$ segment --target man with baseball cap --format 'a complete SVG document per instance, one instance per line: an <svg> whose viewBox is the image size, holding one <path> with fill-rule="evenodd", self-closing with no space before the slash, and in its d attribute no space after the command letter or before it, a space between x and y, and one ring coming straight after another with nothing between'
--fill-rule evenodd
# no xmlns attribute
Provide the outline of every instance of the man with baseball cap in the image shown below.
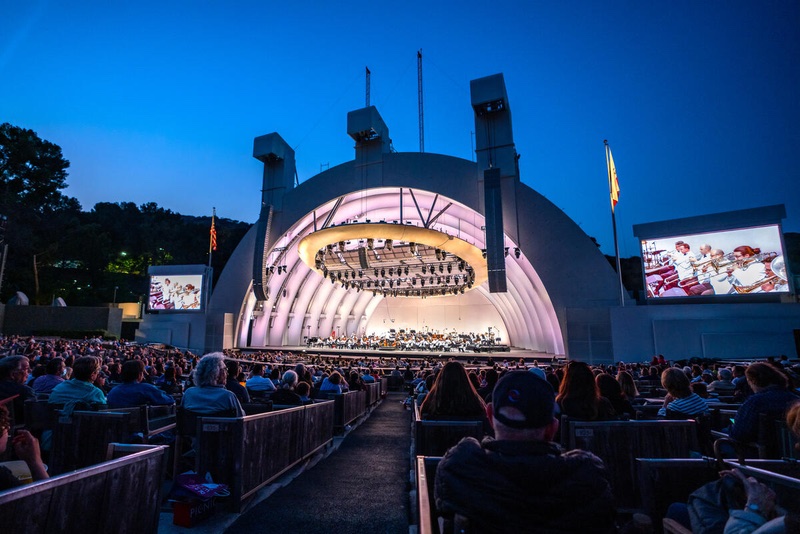
<svg viewBox="0 0 800 534"><path fill-rule="evenodd" d="M467 532L603 533L615 531L615 505L606 471L601 460L589 452L578 450L564 452L552 441L557 432L559 423L554 391L547 381L528 371L514 371L505 374L497 383L487 408L487 415L495 432L495 438L485 438L480 442L473 438L466 438L447 452L438 465L435 482L436 506L443 517L454 522L457 532L461 527Z"/></svg>

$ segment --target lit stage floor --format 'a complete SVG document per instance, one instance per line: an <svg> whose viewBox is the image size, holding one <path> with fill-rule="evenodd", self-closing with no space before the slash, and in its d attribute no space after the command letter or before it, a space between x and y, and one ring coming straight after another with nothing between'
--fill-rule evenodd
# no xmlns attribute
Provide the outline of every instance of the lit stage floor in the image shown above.
<svg viewBox="0 0 800 534"><path fill-rule="evenodd" d="M348 359L375 358L409 360L444 359L454 358L460 361L469 362L476 361L485 362L490 356L495 362L510 361L518 361L522 359L527 363L533 363L534 361L550 363L556 360L562 361L564 357L544 352L512 347L509 351L479 352L451 352L400 350L385 349L381 350L363 349L344 349L301 346L266 346L262 347L250 347L241 350L245 353L263 351L280 351L297 353L304 352L309 355L334 356Z"/></svg>

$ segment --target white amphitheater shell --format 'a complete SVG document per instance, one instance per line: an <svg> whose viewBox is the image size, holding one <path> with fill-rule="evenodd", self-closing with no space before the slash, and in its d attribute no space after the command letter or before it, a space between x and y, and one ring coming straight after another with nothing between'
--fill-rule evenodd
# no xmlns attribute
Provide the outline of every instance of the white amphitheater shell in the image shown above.
<svg viewBox="0 0 800 534"><path fill-rule="evenodd" d="M329 169L293 188L294 154L276 133L256 139L255 156L265 162L264 204L273 207L262 212L261 234L256 224L239 245L217 283L209 309L209 315L234 313L231 344L236 347L299 346L310 336L380 334L392 328L439 331L485 332L490 327L505 344L538 352L565 355L567 308L602 308L619 303L617 276L591 239L555 205L519 180L511 141L512 171L503 176L503 242L513 252L505 256L507 292L490 292L488 282L468 293L425 299L386 297L333 284L298 258L298 242L316 230L348 224L383 221L417 228L428 227L486 250L480 138L478 163L443 155L424 153L396 153L391 151L387 128L374 108L365 108L349 115L349 133L356 141L356 159ZM263 275L262 301L258 298L252 284L259 282L259 269L252 266L261 257L263 267L286 266L285 272ZM510 139L510 118L504 126ZM500 76L498 91L506 93Z"/></svg>

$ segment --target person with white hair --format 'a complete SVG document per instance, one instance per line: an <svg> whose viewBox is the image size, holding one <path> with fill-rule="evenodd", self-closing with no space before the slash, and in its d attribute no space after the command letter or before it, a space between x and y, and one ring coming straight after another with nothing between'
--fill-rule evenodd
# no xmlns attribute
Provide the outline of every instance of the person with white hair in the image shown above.
<svg viewBox="0 0 800 534"><path fill-rule="evenodd" d="M218 352L203 355L193 373L194 386L185 391L182 401L182 407L193 412L204 414L211 414L229 411L234 413L238 418L246 415L236 395L225 388L227 376L227 370L223 353Z"/></svg>
<svg viewBox="0 0 800 534"><path fill-rule="evenodd" d="M276 392L272 394L271 399L274 405L302 405L303 401L294 389L298 382L298 376L296 372L292 370L287 370L283 375L281 385Z"/></svg>

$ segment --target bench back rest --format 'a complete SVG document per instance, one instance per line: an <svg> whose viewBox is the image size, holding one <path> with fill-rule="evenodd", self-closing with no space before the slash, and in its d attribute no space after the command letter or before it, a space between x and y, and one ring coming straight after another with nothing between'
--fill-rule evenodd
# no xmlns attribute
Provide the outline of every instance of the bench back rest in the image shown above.
<svg viewBox="0 0 800 534"><path fill-rule="evenodd" d="M415 402L413 406L413 412L414 450L412 454L416 456L442 456L448 449L456 444L465 437L474 437L480 441L485 435L484 424L483 420L452 418L454 419L422 419L418 404Z"/></svg>
<svg viewBox="0 0 800 534"><path fill-rule="evenodd" d="M22 532L33 534L56 532L82 534L87 532L142 533L157 533L161 501L160 494L168 450L166 446L150 446L145 450L113 460L0 493L0 523L4 532Z"/></svg>
<svg viewBox="0 0 800 534"><path fill-rule="evenodd" d="M603 460L609 473L614 494L621 509L640 509L640 496L635 486L638 478L635 458L689 458L693 452L699 449L696 424L693 420L623 421L609 421L589 422L572 420L570 424L568 435L569 448L586 450L594 453Z"/></svg>
<svg viewBox="0 0 800 534"><path fill-rule="evenodd" d="M59 474L100 463L105 460L108 444L114 442L126 442L130 436L130 424L131 414L123 412L104 412L74 411L71 416L60 416L53 432L53 444L51 452L49 470L51 474Z"/></svg>

